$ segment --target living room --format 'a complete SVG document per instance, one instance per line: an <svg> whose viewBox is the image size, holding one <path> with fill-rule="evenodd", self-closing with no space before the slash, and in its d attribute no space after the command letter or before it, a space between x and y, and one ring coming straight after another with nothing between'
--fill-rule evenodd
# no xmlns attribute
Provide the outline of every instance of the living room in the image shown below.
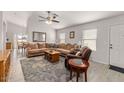
<svg viewBox="0 0 124 93"><path fill-rule="evenodd" d="M121 42L123 42L123 35L122 31L124 27L124 12L116 11L34 11L36 12L28 11L1 11L0 14L0 25L1 31L0 36L0 44L1 44L0 48L2 52L0 58L3 63L5 59L3 57L6 53L3 52L6 48L10 50L8 53L12 55L7 58L12 60L7 63L7 75L4 74L2 69L1 81L16 82L57 82L73 82L77 81L82 82L86 81L89 82L119 82L124 80L123 67L124 69L123 58L123 53L122 49L123 45ZM88 64L87 73L83 72L79 75L77 71L73 67L71 70L71 66L69 63L72 61L77 62L77 59L71 60L67 58L71 53L74 56L81 52L86 45L89 50L89 54L86 57ZM82 59L78 59L79 63ZM71 76L71 71L74 72ZM117 30L120 31L118 35ZM115 75L112 78L111 75ZM119 52L116 53L117 49ZM119 48L117 47L119 43ZM81 76L84 74L84 77ZM90 53L91 49L92 53ZM118 54L120 54L118 58ZM3 64L0 65L3 66Z"/></svg>
<svg viewBox="0 0 124 93"><path fill-rule="evenodd" d="M114 93L123 92L124 83L124 64L123 60L124 50L123 51L124 43L124 1L122 0L58 0L1 0L0 3L0 83L0 93L7 93L40 93L44 92L45 93L78 93L82 92L91 93L100 93L98 92L106 93L110 92Z"/></svg>

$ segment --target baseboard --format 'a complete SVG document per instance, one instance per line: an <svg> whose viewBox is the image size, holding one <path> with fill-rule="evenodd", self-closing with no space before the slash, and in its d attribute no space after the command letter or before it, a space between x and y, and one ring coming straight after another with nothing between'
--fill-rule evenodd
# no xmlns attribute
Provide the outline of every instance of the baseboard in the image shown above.
<svg viewBox="0 0 124 93"><path fill-rule="evenodd" d="M103 64L108 65L110 64L108 63L106 63L98 60L92 59L90 59L91 61Z"/></svg>
<svg viewBox="0 0 124 93"><path fill-rule="evenodd" d="M111 69L119 72L124 73L124 68L121 68L116 66L110 65L109 69Z"/></svg>

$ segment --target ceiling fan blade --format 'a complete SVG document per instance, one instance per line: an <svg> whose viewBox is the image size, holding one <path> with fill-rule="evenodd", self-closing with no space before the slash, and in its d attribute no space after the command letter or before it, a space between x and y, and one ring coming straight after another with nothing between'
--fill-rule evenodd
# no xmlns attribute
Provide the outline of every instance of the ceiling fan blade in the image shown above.
<svg viewBox="0 0 124 93"><path fill-rule="evenodd" d="M52 14L57 17L60 16L54 13Z"/></svg>
<svg viewBox="0 0 124 93"><path fill-rule="evenodd" d="M41 21L46 21L44 20L38 20Z"/></svg>
<svg viewBox="0 0 124 93"><path fill-rule="evenodd" d="M47 11L47 13L52 13L49 11Z"/></svg>
<svg viewBox="0 0 124 93"><path fill-rule="evenodd" d="M59 23L61 21L53 20L51 21L54 22Z"/></svg>
<svg viewBox="0 0 124 93"><path fill-rule="evenodd" d="M45 17L39 16L40 18L47 19Z"/></svg>

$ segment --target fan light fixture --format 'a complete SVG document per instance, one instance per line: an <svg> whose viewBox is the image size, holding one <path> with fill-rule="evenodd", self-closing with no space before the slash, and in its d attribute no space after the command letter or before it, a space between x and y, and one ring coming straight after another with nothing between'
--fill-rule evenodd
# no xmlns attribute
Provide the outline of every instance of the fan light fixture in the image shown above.
<svg viewBox="0 0 124 93"><path fill-rule="evenodd" d="M48 20L44 22L47 24L52 24L52 21Z"/></svg>
<svg viewBox="0 0 124 93"><path fill-rule="evenodd" d="M47 17L39 16L39 17L43 19L39 20L39 21L43 21L47 24L57 23L61 22L55 19L59 16L58 15L49 11L47 11L48 16Z"/></svg>

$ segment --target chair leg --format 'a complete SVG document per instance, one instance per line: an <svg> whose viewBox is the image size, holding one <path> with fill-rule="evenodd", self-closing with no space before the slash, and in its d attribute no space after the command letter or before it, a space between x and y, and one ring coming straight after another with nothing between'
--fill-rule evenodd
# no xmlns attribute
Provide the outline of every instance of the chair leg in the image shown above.
<svg viewBox="0 0 124 93"><path fill-rule="evenodd" d="M67 69L67 58L65 58L65 66Z"/></svg>
<svg viewBox="0 0 124 93"><path fill-rule="evenodd" d="M72 70L70 70L70 81L72 78Z"/></svg>
<svg viewBox="0 0 124 93"><path fill-rule="evenodd" d="M87 82L87 71L85 71L85 82Z"/></svg>
<svg viewBox="0 0 124 93"><path fill-rule="evenodd" d="M79 73L77 71L77 75L76 80L78 82Z"/></svg>

